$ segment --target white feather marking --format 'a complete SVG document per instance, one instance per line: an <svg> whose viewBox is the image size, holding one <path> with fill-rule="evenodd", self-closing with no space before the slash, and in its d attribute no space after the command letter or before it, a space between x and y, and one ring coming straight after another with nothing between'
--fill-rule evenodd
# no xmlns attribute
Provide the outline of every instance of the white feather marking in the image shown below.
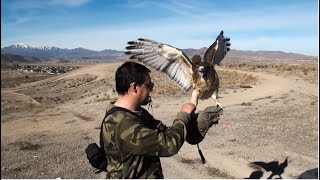
<svg viewBox="0 0 320 180"><path fill-rule="evenodd" d="M180 73L179 80L180 87L181 85L183 88L184 78L182 73Z"/></svg>
<svg viewBox="0 0 320 180"><path fill-rule="evenodd" d="M176 63L172 63L174 64L171 64L169 68L168 67L167 72L171 78L175 78L174 77L176 73L176 68L174 68L178 65Z"/></svg>
<svg viewBox="0 0 320 180"><path fill-rule="evenodd" d="M152 53L154 54L150 53L149 54L145 54L137 55L136 58L141 59L146 59L151 57L156 57L156 54ZM150 58L152 59L154 58Z"/></svg>
<svg viewBox="0 0 320 180"><path fill-rule="evenodd" d="M185 78L182 77L182 82L181 82L183 89L185 86L186 82Z"/></svg>
<svg viewBox="0 0 320 180"><path fill-rule="evenodd" d="M181 72L180 71L178 72L177 81L176 81L180 86L181 76Z"/></svg>
<svg viewBox="0 0 320 180"><path fill-rule="evenodd" d="M146 62L149 66L156 68L158 71L161 65L161 59L159 58L155 58Z"/></svg>
<svg viewBox="0 0 320 180"><path fill-rule="evenodd" d="M159 62L160 66L161 64L160 71L162 71L163 72L165 68L167 68L170 62L168 61L164 61L164 62L160 64Z"/></svg>
<svg viewBox="0 0 320 180"><path fill-rule="evenodd" d="M185 82L184 80L184 86L183 84L184 89L187 89L188 85L189 87L189 82L185 79L184 78Z"/></svg>
<svg viewBox="0 0 320 180"><path fill-rule="evenodd" d="M175 59L180 55L182 54L176 49L167 45L163 45L158 51L158 53L167 59Z"/></svg>
<svg viewBox="0 0 320 180"><path fill-rule="evenodd" d="M155 63L153 62L157 62L158 57L156 56L149 56L151 57L141 59L141 61L149 65Z"/></svg>
<svg viewBox="0 0 320 180"><path fill-rule="evenodd" d="M128 51L134 54L143 54L144 52L144 50L142 49L131 49Z"/></svg>
<svg viewBox="0 0 320 180"><path fill-rule="evenodd" d="M178 70L175 76L175 79L178 84L179 82L180 76L181 72L182 71Z"/></svg>

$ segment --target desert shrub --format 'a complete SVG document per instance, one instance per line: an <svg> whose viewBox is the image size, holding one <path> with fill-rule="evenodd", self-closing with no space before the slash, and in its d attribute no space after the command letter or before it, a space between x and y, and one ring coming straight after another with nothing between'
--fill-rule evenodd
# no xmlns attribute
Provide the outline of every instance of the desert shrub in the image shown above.
<svg viewBox="0 0 320 180"><path fill-rule="evenodd" d="M220 84L221 86L238 85L245 85L254 84L259 81L258 80L256 77L252 76L252 74L240 73L236 71L224 70L218 70L219 80L220 78Z"/></svg>
<svg viewBox="0 0 320 180"><path fill-rule="evenodd" d="M29 111L37 109L46 109L50 107L49 105L40 104L30 103L23 104L13 103L9 103L1 105L1 113L7 114L8 113L18 112L23 111Z"/></svg>
<svg viewBox="0 0 320 180"><path fill-rule="evenodd" d="M271 73L277 75L298 77L303 79L312 83L317 83L318 81L318 68L317 64L292 64L278 63L256 62L248 62L232 61L228 61L228 60L223 63L222 62L222 67L228 69L242 70L249 71L255 71Z"/></svg>
<svg viewBox="0 0 320 180"><path fill-rule="evenodd" d="M111 100L110 96L108 94L108 96L97 99L94 99L94 103L95 102L107 101Z"/></svg>
<svg viewBox="0 0 320 180"><path fill-rule="evenodd" d="M251 106L253 104L250 102L244 102L239 105L246 106Z"/></svg>

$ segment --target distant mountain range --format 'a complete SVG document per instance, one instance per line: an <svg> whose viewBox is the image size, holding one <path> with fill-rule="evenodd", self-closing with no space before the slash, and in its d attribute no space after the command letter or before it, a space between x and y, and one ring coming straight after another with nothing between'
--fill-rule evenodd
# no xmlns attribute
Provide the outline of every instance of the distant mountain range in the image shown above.
<svg viewBox="0 0 320 180"><path fill-rule="evenodd" d="M68 63L71 62L62 58L48 58L50 59L43 58L39 58L31 56L24 56L9 54L1 54L1 65L6 64L19 64L23 63L24 64L41 63L45 62L48 63Z"/></svg>
<svg viewBox="0 0 320 180"><path fill-rule="evenodd" d="M83 48L68 49L64 48L52 47L47 46L35 47L30 46L22 44L15 44L2 48L1 49L1 55L9 54L14 55L27 56L27 59L34 58L38 58L42 61L44 60L57 59L61 59L71 61L77 60L88 61L115 61L126 60L129 58L124 53L124 51L120 51L107 49L102 51L95 51ZM300 54L294 53L288 53L280 51L246 51L230 49L232 50L227 54L226 59L230 60L249 61L275 62L310 63L318 63L318 57L314 56L308 56ZM196 49L188 48L190 49L181 49L190 57L196 54L199 54L203 56L207 49L205 46L204 48ZM9 59L14 57L12 55ZM0 57L3 59L3 56ZM3 62L3 60L0 61Z"/></svg>
<svg viewBox="0 0 320 180"><path fill-rule="evenodd" d="M24 56L8 54L1 54L1 64L16 63L14 64L25 63L36 63L41 62L44 60L34 57L28 56Z"/></svg>
<svg viewBox="0 0 320 180"><path fill-rule="evenodd" d="M102 51L95 51L83 48L68 49L62 48L45 46L39 47L34 47L22 44L15 44L10 46L2 48L1 49L1 54L11 54L25 56L31 56L39 58L55 58L76 59L80 59L84 57L92 57L111 56L119 56L124 54L123 51L111 50L107 49Z"/></svg>

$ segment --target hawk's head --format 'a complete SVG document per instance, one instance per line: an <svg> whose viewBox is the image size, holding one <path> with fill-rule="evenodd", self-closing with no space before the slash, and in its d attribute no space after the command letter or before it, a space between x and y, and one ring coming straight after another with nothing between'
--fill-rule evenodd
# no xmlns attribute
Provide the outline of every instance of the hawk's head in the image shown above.
<svg viewBox="0 0 320 180"><path fill-rule="evenodd" d="M192 58L192 62L195 67L195 68L199 74L202 78L206 78L210 67L210 64L203 60L200 55L194 55Z"/></svg>

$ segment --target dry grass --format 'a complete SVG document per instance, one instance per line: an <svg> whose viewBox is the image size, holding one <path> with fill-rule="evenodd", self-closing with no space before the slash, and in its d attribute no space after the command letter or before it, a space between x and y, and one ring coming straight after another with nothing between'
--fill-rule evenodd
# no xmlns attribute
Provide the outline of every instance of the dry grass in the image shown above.
<svg viewBox="0 0 320 180"><path fill-rule="evenodd" d="M28 73L16 70L1 70L1 88L11 88L16 87L24 83L28 83L37 81L49 78L49 77L56 76L52 74L36 73Z"/></svg>
<svg viewBox="0 0 320 180"><path fill-rule="evenodd" d="M233 70L218 70L218 73L220 81L220 86L223 87L223 86L238 85L244 87L249 87L250 83L252 85L255 85L258 81L258 79L251 74L241 73L238 72Z"/></svg>
<svg viewBox="0 0 320 180"><path fill-rule="evenodd" d="M203 171L203 173L207 173L210 177L216 177L228 179L233 179L234 177L230 175L226 172L210 166L207 166L199 167L198 164L202 164L200 158L196 159L191 159L183 157L181 157L180 161L185 164L188 164L188 166L192 166L194 168L200 170L198 171Z"/></svg>
<svg viewBox="0 0 320 180"><path fill-rule="evenodd" d="M44 146L40 144L34 144L30 142L26 141L17 141L19 142L9 143L9 145L18 146L20 150L27 151L36 151L42 148Z"/></svg>
<svg viewBox="0 0 320 180"><path fill-rule="evenodd" d="M16 112L29 111L40 110L42 111L46 109L52 107L49 105L44 104L26 103L8 103L6 104L2 104L1 107L1 113L4 114L12 113Z"/></svg>
<svg viewBox="0 0 320 180"><path fill-rule="evenodd" d="M241 70L257 72L266 72L284 76L299 77L309 82L314 83L318 83L318 64L292 64L270 63L265 63L249 62L245 62L227 61L227 60L222 63L222 67L230 69Z"/></svg>

